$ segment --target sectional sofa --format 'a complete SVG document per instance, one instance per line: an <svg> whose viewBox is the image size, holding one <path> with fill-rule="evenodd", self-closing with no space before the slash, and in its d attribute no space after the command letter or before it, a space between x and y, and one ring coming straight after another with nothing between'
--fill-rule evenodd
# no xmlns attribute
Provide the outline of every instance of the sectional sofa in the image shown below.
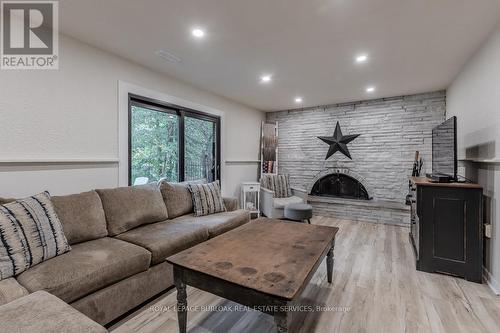
<svg viewBox="0 0 500 333"><path fill-rule="evenodd" d="M159 293L173 286L172 266L164 260L169 256L248 222L250 218L248 211L237 209L237 199L224 198L226 212L194 218L191 196L185 184L176 184L163 181L157 184L97 190L73 195L51 197L72 251L41 263L13 278L0 281L0 305L24 295L42 290L56 296L101 325L105 325Z"/></svg>

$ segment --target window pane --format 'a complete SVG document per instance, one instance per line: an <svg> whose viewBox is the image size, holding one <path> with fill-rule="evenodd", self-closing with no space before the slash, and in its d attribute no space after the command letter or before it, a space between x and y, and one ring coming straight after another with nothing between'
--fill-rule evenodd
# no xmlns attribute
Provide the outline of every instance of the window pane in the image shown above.
<svg viewBox="0 0 500 333"><path fill-rule="evenodd" d="M166 178L170 181L178 181L179 150L178 135L178 116L173 114L166 113L132 105L131 108L131 183L135 184L147 182L156 181L162 178Z"/></svg>
<svg viewBox="0 0 500 333"><path fill-rule="evenodd" d="M215 122L190 117L186 116L185 119L185 180L189 180L206 179L210 182L215 180L215 126Z"/></svg>

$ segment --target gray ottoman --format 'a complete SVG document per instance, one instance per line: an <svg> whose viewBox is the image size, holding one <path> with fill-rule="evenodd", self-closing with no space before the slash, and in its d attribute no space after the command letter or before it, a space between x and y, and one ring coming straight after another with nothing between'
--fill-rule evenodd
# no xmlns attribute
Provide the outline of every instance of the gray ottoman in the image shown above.
<svg viewBox="0 0 500 333"><path fill-rule="evenodd" d="M312 217L312 206L308 204L302 203L293 203L295 204L290 204L285 207L284 212L284 217L287 219L295 221L300 221L302 222L307 221L310 225L310 220Z"/></svg>

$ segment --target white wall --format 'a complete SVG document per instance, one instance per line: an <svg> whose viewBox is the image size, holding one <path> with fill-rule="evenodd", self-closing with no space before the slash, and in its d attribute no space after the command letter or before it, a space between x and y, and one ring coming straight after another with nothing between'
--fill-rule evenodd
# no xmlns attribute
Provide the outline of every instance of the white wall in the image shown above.
<svg viewBox="0 0 500 333"><path fill-rule="evenodd" d="M0 196L24 196L47 189L54 194L74 193L94 188L118 186L119 143L118 128L119 111L118 82L122 81L220 111L223 116L223 154L226 160L257 160L259 155L260 123L265 117L264 113L198 89L163 75L158 74L138 65L65 36L60 36L60 70L15 71L0 71ZM257 180L257 164L223 165L223 172L226 180L223 184L226 196L238 194L238 184L242 181ZM62 161L61 163L46 163L47 160ZM79 162L80 158L89 162Z"/></svg>
<svg viewBox="0 0 500 333"><path fill-rule="evenodd" d="M468 63L449 88L447 94L447 116L457 116L458 124L459 157L490 159L500 159L500 25L486 43ZM487 252L486 267L490 275L490 284L500 292L500 166L496 164L474 164L467 163L467 173L475 178L485 188L486 202L486 217L493 224L492 239L485 244Z"/></svg>

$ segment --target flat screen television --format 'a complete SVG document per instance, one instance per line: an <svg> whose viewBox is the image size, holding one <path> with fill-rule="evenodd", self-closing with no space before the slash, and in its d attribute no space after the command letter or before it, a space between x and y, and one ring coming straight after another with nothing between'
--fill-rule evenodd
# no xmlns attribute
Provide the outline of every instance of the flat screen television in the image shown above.
<svg viewBox="0 0 500 333"><path fill-rule="evenodd" d="M457 117L452 117L433 129L432 134L432 171L433 175L437 175L448 176L452 178L452 180L457 180Z"/></svg>

